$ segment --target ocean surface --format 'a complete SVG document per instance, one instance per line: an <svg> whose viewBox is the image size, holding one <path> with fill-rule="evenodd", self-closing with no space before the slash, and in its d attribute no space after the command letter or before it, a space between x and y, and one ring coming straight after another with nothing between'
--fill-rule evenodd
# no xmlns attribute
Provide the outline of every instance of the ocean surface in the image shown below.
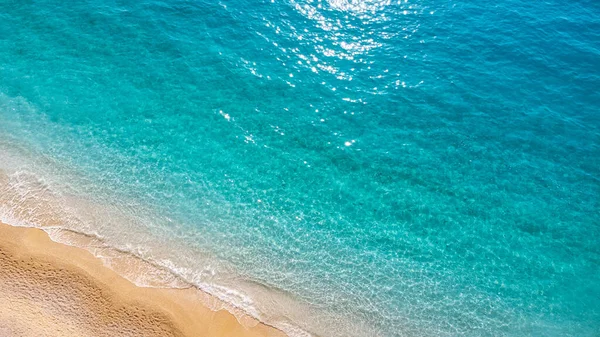
<svg viewBox="0 0 600 337"><path fill-rule="evenodd" d="M373 0L106 0L62 1L0 0L0 220L12 224L85 234L122 253L142 258L164 273L136 271L139 284L194 285L251 316L286 331L291 337L418 336L600 336L600 2L593 0L556 1Z"/></svg>

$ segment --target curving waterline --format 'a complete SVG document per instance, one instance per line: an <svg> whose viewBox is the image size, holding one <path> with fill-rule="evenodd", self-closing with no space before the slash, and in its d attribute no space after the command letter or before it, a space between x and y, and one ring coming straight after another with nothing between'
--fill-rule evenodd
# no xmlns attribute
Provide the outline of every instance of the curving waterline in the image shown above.
<svg viewBox="0 0 600 337"><path fill-rule="evenodd" d="M102 261L104 265L140 287L172 288L176 289L195 288L197 300L214 311L226 310L234 315L240 324L252 327L260 322L280 330L290 337L321 336L300 326L305 322L298 321L298 316L308 319L317 315L309 305L301 302L288 294L237 274L236 270L225 262L219 260L206 251L193 249L167 236L159 236L150 232L141 223L151 221L153 217L148 209L139 210L145 217L135 214L127 214L117 206L119 202L103 203L74 192L74 182L81 178L76 176L61 164L46 156L32 157L34 153L5 139L0 142L0 209L0 222L17 227L37 228L46 232L53 241L87 250ZM371 334L375 332L363 324L345 323L355 334ZM264 298L273 307L267 311L255 298ZM173 261L182 257L188 266ZM61 182L67 176L72 183L66 184ZM197 270L189 265L193 264L203 267ZM178 247L176 252L168 247ZM293 308L297 312L291 313L289 308ZM157 232L171 229L161 228Z"/></svg>

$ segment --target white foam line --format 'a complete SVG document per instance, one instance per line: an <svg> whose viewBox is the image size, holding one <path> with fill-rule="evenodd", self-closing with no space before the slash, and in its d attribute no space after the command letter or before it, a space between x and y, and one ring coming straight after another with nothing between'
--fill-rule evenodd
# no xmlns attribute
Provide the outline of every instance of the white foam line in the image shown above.
<svg viewBox="0 0 600 337"><path fill-rule="evenodd" d="M185 276L188 272L180 272L185 268L178 268L171 260L165 260L161 263L157 261L145 259L130 251L124 250L108 245L102 237L94 234L81 233L68 228L57 226L41 226L25 221L20 220L10 215L13 212L8 211L4 208L0 208L0 221L4 223L15 227L34 228L42 230L47 233L51 240L58 243L85 249L101 260L106 267L116 272L110 262L111 257L101 255L98 248L112 250L132 256L141 260L160 270L170 273L177 279L210 295L213 296L222 302L222 308L233 314L241 325L244 314L262 323L273 327L283 332L290 337L315 337L310 333L293 324L285 322L268 322L262 319L260 311L255 307L254 302L251 297L247 296L243 293L234 289L216 285L200 282L188 282ZM67 239L62 235L64 231L70 232L94 238L102 242L102 246L98 247L82 247ZM148 280L144 280L144 274L134 279L128 275L119 274L139 287L152 288L159 288L161 287L152 286ZM168 286L170 288L181 289L186 287ZM210 308L216 311L221 309L216 309Z"/></svg>

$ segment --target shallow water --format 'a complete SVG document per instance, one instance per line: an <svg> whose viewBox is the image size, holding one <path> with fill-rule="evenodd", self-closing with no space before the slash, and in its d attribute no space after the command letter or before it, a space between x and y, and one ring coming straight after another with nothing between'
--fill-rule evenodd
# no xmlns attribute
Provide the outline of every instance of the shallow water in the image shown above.
<svg viewBox="0 0 600 337"><path fill-rule="evenodd" d="M294 336L305 332L320 336L593 336L600 333L600 92L600 7L593 1L529 3L513 0L503 2L383 1L144 1L136 2L90 0L78 3L11 1L0 1L0 144L4 186L3 220L37 226L43 221L98 237L119 249L143 257ZM26 211L41 201L50 206Z"/></svg>

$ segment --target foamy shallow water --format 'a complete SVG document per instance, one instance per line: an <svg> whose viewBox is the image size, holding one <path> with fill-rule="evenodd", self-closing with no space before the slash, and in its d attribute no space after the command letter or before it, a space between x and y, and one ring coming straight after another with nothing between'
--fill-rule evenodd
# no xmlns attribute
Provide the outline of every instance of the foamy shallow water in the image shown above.
<svg viewBox="0 0 600 337"><path fill-rule="evenodd" d="M144 259L166 273L136 280L140 283L193 284L253 316L297 332L322 336L591 335L598 334L599 268L600 133L597 58L598 27L597 4L584 1L559 6L547 3L536 6L519 2L476 4L415 1L373 2L320 1L252 2L235 0L217 3L194 1L58 4L51 2L1 4L0 31L0 125L3 220L33 226L48 224L54 230L67 229L100 239L102 244Z"/></svg>

